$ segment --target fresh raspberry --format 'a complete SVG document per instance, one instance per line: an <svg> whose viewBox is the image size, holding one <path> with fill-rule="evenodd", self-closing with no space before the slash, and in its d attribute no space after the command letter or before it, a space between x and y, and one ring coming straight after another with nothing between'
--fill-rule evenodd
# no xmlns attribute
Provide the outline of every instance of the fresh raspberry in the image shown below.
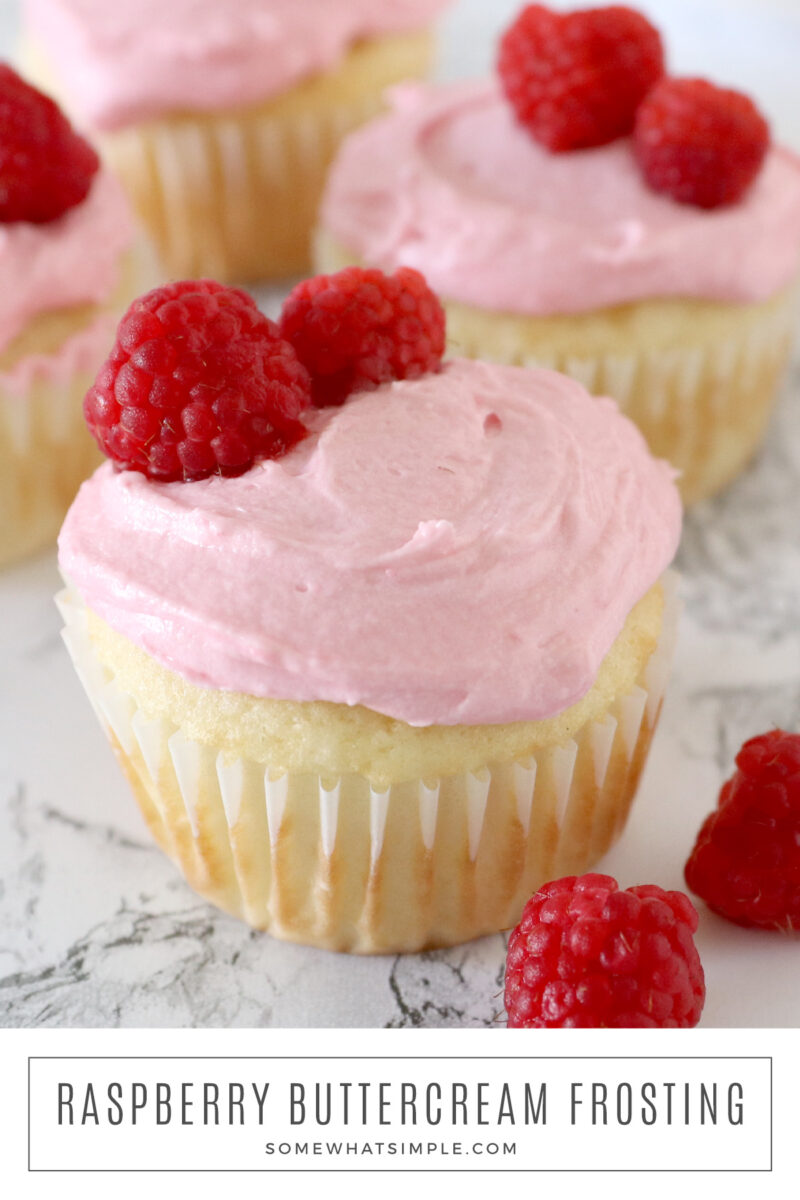
<svg viewBox="0 0 800 1200"><path fill-rule="evenodd" d="M354 391L371 390L388 381L416 377L438 370L445 347L445 318L443 308L419 271L401 267L391 277L378 270L352 267L329 276L322 275L303 282L293 290L284 304L280 324L282 335L293 344L299 358L311 373L313 402L319 407L341 404Z"/></svg>
<svg viewBox="0 0 800 1200"><path fill-rule="evenodd" d="M9 66L0 63L0 222L6 223L22 221L38 224L53 221L84 200L99 166L99 159L90 145L76 133L53 101L21 79Z"/></svg>
<svg viewBox="0 0 800 1200"><path fill-rule="evenodd" d="M568 877L546 884L531 898L509 940L505 982L505 1002L509 1027L539 1028L576 1027L692 1027L698 1023L705 997L704 974L692 936L698 925L697 913L686 895L651 885L620 890L612 877L589 873L580 877Z"/></svg>
<svg viewBox="0 0 800 1200"><path fill-rule="evenodd" d="M714 911L740 925L800 932L800 735L774 730L745 742L736 758L737 772L721 788L717 809L706 818L685 869L686 882Z"/></svg>
<svg viewBox="0 0 800 1200"><path fill-rule="evenodd" d="M115 346L83 403L87 423L104 453L122 468L137 470L156 480L199 479L212 474L235 475L247 470L257 458L278 458L306 435L297 418L310 403L310 379L291 346L281 337L276 325L265 317L246 293L209 280L178 282L154 290L134 302L120 322Z"/></svg>
<svg viewBox="0 0 800 1200"><path fill-rule="evenodd" d="M635 156L649 186L679 202L707 209L733 204L744 195L759 173L770 143L769 127L752 101L740 92L718 87L703 79L666 79L656 85L637 111L633 143Z"/></svg>
<svg viewBox="0 0 800 1200"><path fill-rule="evenodd" d="M537 140L553 151L567 151L605 144L632 131L637 106L664 72L664 51L658 30L639 12L621 5L560 14L538 4L525 7L501 39L497 69L506 95L520 121Z"/></svg>

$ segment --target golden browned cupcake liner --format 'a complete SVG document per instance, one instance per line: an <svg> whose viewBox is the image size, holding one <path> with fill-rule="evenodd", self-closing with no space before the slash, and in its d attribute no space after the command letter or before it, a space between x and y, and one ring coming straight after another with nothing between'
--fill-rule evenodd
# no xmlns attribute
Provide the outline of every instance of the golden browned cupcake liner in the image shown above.
<svg viewBox="0 0 800 1200"><path fill-rule="evenodd" d="M587 870L612 845L625 823L659 714L674 647L678 607L674 575L664 577L665 602L662 635L633 689L616 697L602 720L589 722L568 740L524 761L489 764L481 771L397 784L377 791L364 776L278 775L253 760L228 758L214 747L193 740L167 719L150 719L96 656L89 636L86 606L72 589L58 598L65 625L64 638L78 673L158 844L178 865L193 888L216 905L277 937L329 949L359 953L405 952L458 943L513 925L530 894L547 879Z"/></svg>

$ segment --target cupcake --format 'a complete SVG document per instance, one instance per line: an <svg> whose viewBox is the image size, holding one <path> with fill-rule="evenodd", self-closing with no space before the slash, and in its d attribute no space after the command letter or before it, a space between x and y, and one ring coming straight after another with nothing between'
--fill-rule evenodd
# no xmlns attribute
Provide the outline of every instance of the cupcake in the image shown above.
<svg viewBox="0 0 800 1200"><path fill-rule="evenodd" d="M28 70L56 93L79 125L90 131L111 167L118 173L157 245L168 276L200 274L241 281L298 274L309 264L309 237L327 169L342 136L378 111L384 88L406 78L427 74L433 53L429 26L449 0L240 0L222 5L214 0L114 0L25 0L23 54Z"/></svg>
<svg viewBox="0 0 800 1200"><path fill-rule="evenodd" d="M595 394L610 394L643 431L653 453L678 467L683 501L691 503L718 491L740 472L760 444L794 332L800 247L800 162L790 151L769 144L767 127L748 98L699 81L664 78L658 33L643 18L620 8L556 16L538 6L524 12L503 40L498 81L396 90L391 111L347 139L333 168L322 205L316 251L316 268L331 272L356 261L390 270L404 264L423 271L446 303L451 350L459 354L503 363L550 366L576 378Z"/></svg>
<svg viewBox="0 0 800 1200"><path fill-rule="evenodd" d="M112 457L80 490L59 536L64 640L155 839L201 895L277 938L357 953L403 952L456 943L513 925L532 891L546 879L583 870L607 851L625 822L658 717L675 629L675 602L668 567L680 538L680 504L671 469L651 456L639 432L608 399L593 399L577 382L555 372L456 359L440 364L443 335L440 307L417 272L352 272L305 284L288 302L278 330L241 294L210 283L171 285L134 305L85 408L96 435Z"/></svg>
<svg viewBox="0 0 800 1200"><path fill-rule="evenodd" d="M52 101L26 84L7 66L0 64L0 427L0 566L52 543L79 484L100 462L81 412L83 396L107 354L119 316L144 283L145 264L140 249L134 247L134 226L128 204L118 182L102 167L90 145L74 133Z"/></svg>

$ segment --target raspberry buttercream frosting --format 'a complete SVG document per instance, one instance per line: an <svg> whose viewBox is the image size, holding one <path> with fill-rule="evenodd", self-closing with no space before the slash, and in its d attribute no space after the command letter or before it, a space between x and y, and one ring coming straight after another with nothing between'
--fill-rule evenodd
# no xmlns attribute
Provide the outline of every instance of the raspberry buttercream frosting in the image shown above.
<svg viewBox="0 0 800 1200"><path fill-rule="evenodd" d="M682 514L671 467L652 458L640 434L610 400L591 398L577 382L551 372L452 360L439 373L353 396L343 407L311 413L308 437L281 459L263 461L240 477L162 484L106 464L82 487L61 532L60 566L91 610L169 668L196 684L278 699L360 704L413 725L501 723L552 716L584 696L634 604L655 584L677 548Z"/></svg>
<svg viewBox="0 0 800 1200"><path fill-rule="evenodd" d="M111 295L119 280L121 255L132 245L135 230L130 209L120 184L108 171L101 169L96 175L86 199L56 220L43 224L23 222L0 223L0 327L0 353L7 347L31 319L42 313L84 304L105 302Z"/></svg>
<svg viewBox="0 0 800 1200"><path fill-rule="evenodd" d="M210 111L260 102L337 63L352 45L362 39L425 29L452 0L225 0L35 0L25 0L27 27L47 56L80 119L96 129L107 130L180 109Z"/></svg>
<svg viewBox="0 0 800 1200"><path fill-rule="evenodd" d="M404 85L393 93L393 111L348 137L332 171L322 209L322 227L348 250L366 262L389 271L401 265L419 268L442 297L483 308L532 315L570 314L657 297L689 297L727 302L756 302L767 299L792 281L800 265L800 160L787 150L773 146L755 183L742 201L714 212L680 204L649 189L638 169L628 137L593 149L557 155L538 145L516 119L494 83L442 86Z"/></svg>

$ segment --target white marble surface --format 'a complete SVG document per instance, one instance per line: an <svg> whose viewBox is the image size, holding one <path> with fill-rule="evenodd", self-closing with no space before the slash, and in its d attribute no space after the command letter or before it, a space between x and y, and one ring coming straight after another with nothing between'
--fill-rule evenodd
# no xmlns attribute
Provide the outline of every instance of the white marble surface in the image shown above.
<svg viewBox="0 0 800 1200"><path fill-rule="evenodd" d="M403 1026L490 1025L499 1015L505 942L497 936L454 950L402 958L356 959L280 944L215 911L195 897L149 840L61 644L52 596L59 583L53 554L0 574L0 1026ZM680 888L684 859L742 740L775 724L800 729L800 541L797 516L800 493L800 363L787 384L765 452L727 495L698 509L688 520L680 557L686 603L673 684L635 810L623 840L602 865L625 885L653 881ZM705 1026L800 1026L800 942L781 935L739 930L703 910L698 941L709 981ZM760 79L785 136L800 138L787 70L786 7L781 0L760 4L757 26L745 0L730 0L723 49L750 30L748 72L760 63ZM455 75L488 62L489 33L517 4L464 0L448 23L443 71ZM708 15L721 1L654 0L648 7L666 21L688 69L702 60L686 11ZM12 9L0 7L0 38L8 44ZM740 58L727 74L742 76ZM722 49L713 49L716 73Z"/></svg>

